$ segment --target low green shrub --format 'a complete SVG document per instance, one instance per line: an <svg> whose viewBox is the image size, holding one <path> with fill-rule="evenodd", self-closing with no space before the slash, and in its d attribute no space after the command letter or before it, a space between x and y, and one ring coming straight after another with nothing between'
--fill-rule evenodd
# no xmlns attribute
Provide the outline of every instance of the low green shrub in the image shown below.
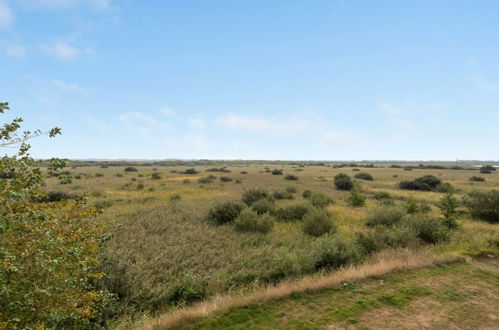
<svg viewBox="0 0 499 330"><path fill-rule="evenodd" d="M391 247L405 247L418 244L418 240L416 236L416 231L410 226L404 223L405 224L396 224L393 226L385 228L382 231L384 236L385 244Z"/></svg>
<svg viewBox="0 0 499 330"><path fill-rule="evenodd" d="M225 176L221 176L220 179L220 181L225 182L231 182L233 179L230 177Z"/></svg>
<svg viewBox="0 0 499 330"><path fill-rule="evenodd" d="M441 180L436 177L432 175L427 175L420 177L412 181L402 181L398 184L400 189L409 190L413 190L428 191L435 190L440 183L441 185Z"/></svg>
<svg viewBox="0 0 499 330"><path fill-rule="evenodd" d="M50 191L44 196L39 198L37 201L42 202L56 202L64 200L73 199L77 197L77 196L72 195L65 192L59 191Z"/></svg>
<svg viewBox="0 0 499 330"><path fill-rule="evenodd" d="M272 228L274 223L274 219L269 213L265 213L260 215L256 212L250 208L246 208L241 211L238 217L234 221L234 225L236 230L240 232L252 232L265 233L269 232Z"/></svg>
<svg viewBox="0 0 499 330"><path fill-rule="evenodd" d="M179 173L182 174L190 174L188 175L198 174L199 172L194 168L189 168L182 172Z"/></svg>
<svg viewBox="0 0 499 330"><path fill-rule="evenodd" d="M190 304L205 299L207 295L206 282L201 279L200 277L188 274L183 280L183 281L172 289L171 289L168 300L172 304L182 306Z"/></svg>
<svg viewBox="0 0 499 330"><path fill-rule="evenodd" d="M199 178L197 181L199 184L209 184L213 183L216 177L215 177L211 175L210 176L204 177Z"/></svg>
<svg viewBox="0 0 499 330"><path fill-rule="evenodd" d="M370 227L382 225L383 226L391 226L395 224L400 223L402 219L406 214L405 210L403 208L396 206L382 206L384 207L379 207L373 210L371 214L367 218L366 225Z"/></svg>
<svg viewBox="0 0 499 330"><path fill-rule="evenodd" d="M284 206L280 208L275 211L275 215L278 220L287 221L297 221L302 220L305 215L310 211L311 207L310 203L304 202L295 202Z"/></svg>
<svg viewBox="0 0 499 330"><path fill-rule="evenodd" d="M366 172L360 172L354 175L356 176L353 176L357 179L365 180L369 181L373 181L374 180L372 175Z"/></svg>
<svg viewBox="0 0 499 330"><path fill-rule="evenodd" d="M275 190L273 193L273 198L275 198L277 200L288 199L292 199L294 198L293 194L283 190Z"/></svg>
<svg viewBox="0 0 499 330"><path fill-rule="evenodd" d="M285 177L286 180L295 181L299 180L298 179L298 177L292 174L287 174Z"/></svg>
<svg viewBox="0 0 499 330"><path fill-rule="evenodd" d="M245 191L242 195L242 201L249 206L250 206L255 202L261 199L265 199L272 200L272 199L268 191L265 190L260 188L252 188L250 189Z"/></svg>
<svg viewBox="0 0 499 330"><path fill-rule="evenodd" d="M129 166L127 167L125 167L124 171L127 172L136 172L138 171L137 168Z"/></svg>
<svg viewBox="0 0 499 330"><path fill-rule="evenodd" d="M315 243L313 248L314 254L315 268L320 269L324 268L329 269L334 269L359 261L361 256L360 253L359 248L354 242L346 240L327 234L320 237Z"/></svg>
<svg viewBox="0 0 499 330"><path fill-rule="evenodd" d="M486 181L485 178L477 176L473 176L469 178L469 181L479 182L483 182Z"/></svg>
<svg viewBox="0 0 499 330"><path fill-rule="evenodd" d="M353 189L354 185L352 180L348 175L342 173L338 174L334 177L334 183L336 187L337 188L335 189L348 191Z"/></svg>
<svg viewBox="0 0 499 330"><path fill-rule="evenodd" d="M273 212L274 208L274 206L273 202L267 199L261 199L259 200L258 200L251 205L252 209L258 214L263 214L269 212L269 213Z"/></svg>
<svg viewBox="0 0 499 330"><path fill-rule="evenodd" d="M499 190L490 190L488 191L475 191L468 193L465 197L463 201L464 205L466 206L473 217L495 223L499 223Z"/></svg>
<svg viewBox="0 0 499 330"><path fill-rule="evenodd" d="M328 195L322 192L318 191L314 191L306 190L303 194L303 195L313 206L317 207L322 208L334 203L334 199Z"/></svg>
<svg viewBox="0 0 499 330"><path fill-rule="evenodd" d="M449 230L444 224L442 220L435 218L425 216L421 215L413 215L407 216L404 220L405 224L410 228L413 229L419 239L426 243L434 244L440 242L448 240L449 236Z"/></svg>
<svg viewBox="0 0 499 330"><path fill-rule="evenodd" d="M365 233L356 233L355 238L355 243L359 248L363 254L369 254L377 252L384 248L386 245L386 241L385 236L383 231L379 230L370 230Z"/></svg>
<svg viewBox="0 0 499 330"><path fill-rule="evenodd" d="M297 191L296 187L292 186L287 186L289 187L285 187L287 188L285 189L287 193L291 193L292 194L297 192Z"/></svg>
<svg viewBox="0 0 499 330"><path fill-rule="evenodd" d="M207 216L207 220L220 225L230 223L234 221L239 215L244 208L244 204L238 201L227 201L225 202L221 202L212 207L209 212Z"/></svg>
<svg viewBox="0 0 499 330"><path fill-rule="evenodd" d="M353 207L361 207L365 205L365 197L362 193L360 189L356 187L357 188L352 189L349 196L347 198L347 204Z"/></svg>
<svg viewBox="0 0 499 330"><path fill-rule="evenodd" d="M153 180L157 180L161 179L161 177L160 173L156 172L153 172L151 175L151 179Z"/></svg>
<svg viewBox="0 0 499 330"><path fill-rule="evenodd" d="M281 175L283 174L283 170L277 169L275 169L271 171L271 174L274 175Z"/></svg>
<svg viewBox="0 0 499 330"><path fill-rule="evenodd" d="M309 211L303 218L303 225L302 229L304 233L313 236L317 237L327 233L332 233L336 231L336 227L333 222L331 218L331 214L324 209L320 209L314 208Z"/></svg>

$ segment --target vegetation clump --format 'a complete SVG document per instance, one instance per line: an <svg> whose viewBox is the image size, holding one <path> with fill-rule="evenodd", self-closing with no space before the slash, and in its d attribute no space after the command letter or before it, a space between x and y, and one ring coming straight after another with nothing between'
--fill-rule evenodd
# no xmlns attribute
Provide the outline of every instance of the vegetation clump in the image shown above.
<svg viewBox="0 0 499 330"><path fill-rule="evenodd" d="M315 208L306 213L303 219L303 232L308 235L317 237L327 233L332 233L336 231L336 228L331 218L331 215L326 210Z"/></svg>
<svg viewBox="0 0 499 330"><path fill-rule="evenodd" d="M285 177L286 180L295 181L299 180L298 179L298 177L292 174L287 174Z"/></svg>
<svg viewBox="0 0 499 330"><path fill-rule="evenodd" d="M499 190L491 190L487 191L474 191L467 194L463 201L465 206L466 206L473 217L495 223L499 223Z"/></svg>
<svg viewBox="0 0 499 330"><path fill-rule="evenodd" d="M391 226L401 222L402 218L407 214L404 209L398 206L382 206L384 207L379 207L373 210L367 218L366 225L370 227L379 226Z"/></svg>
<svg viewBox="0 0 499 330"><path fill-rule="evenodd" d="M252 204L251 207L257 214L271 213L274 211L274 206L273 202L268 199L259 199Z"/></svg>
<svg viewBox="0 0 499 330"><path fill-rule="evenodd" d="M473 176L469 178L469 181L476 182L482 182L486 181L485 178L477 176Z"/></svg>
<svg viewBox="0 0 499 330"><path fill-rule="evenodd" d="M313 206L317 207L322 208L334 203L334 199L328 195L322 192L318 191L313 191L307 190L303 192L302 196L308 200Z"/></svg>
<svg viewBox="0 0 499 330"><path fill-rule="evenodd" d="M441 180L436 177L432 175L427 175L420 177L412 181L401 181L399 184L399 189L410 190L431 191L436 189L439 184L441 184Z"/></svg>
<svg viewBox="0 0 499 330"><path fill-rule="evenodd" d="M347 199L348 205L349 205L353 207L361 207L365 205L365 201L366 199L364 195L362 193L359 187L355 187L351 190L350 194Z"/></svg>
<svg viewBox="0 0 499 330"><path fill-rule="evenodd" d="M360 172L356 174L353 176L357 179L365 180L369 181L373 181L374 179L372 175L366 172Z"/></svg>
<svg viewBox="0 0 499 330"><path fill-rule="evenodd" d="M298 221L303 219L306 214L310 211L311 207L310 203L304 202L295 202L284 206L280 208L275 211L275 215L278 220L287 221Z"/></svg>
<svg viewBox="0 0 499 330"><path fill-rule="evenodd" d="M156 172L153 172L151 175L151 179L153 180L157 180L161 179L161 177L160 173Z"/></svg>
<svg viewBox="0 0 499 330"><path fill-rule="evenodd" d="M214 223L219 225L226 224L233 222L239 215L244 208L244 204L238 201L227 201L225 202L221 202L212 207L208 213L207 220Z"/></svg>
<svg viewBox="0 0 499 330"><path fill-rule="evenodd" d="M184 171L179 173L182 174L186 174L191 175L200 173L194 168L189 168Z"/></svg>
<svg viewBox="0 0 499 330"><path fill-rule="evenodd" d="M336 189L340 190L349 191L353 189L354 185L352 179L348 175L341 173L337 174L334 178L334 183L336 187Z"/></svg>
<svg viewBox="0 0 499 330"><path fill-rule="evenodd" d="M137 168L129 166L127 167L125 167L124 171L127 172L136 172L138 171Z"/></svg>
<svg viewBox="0 0 499 330"><path fill-rule="evenodd" d="M493 166L489 165L485 165L480 168L480 173L485 174L489 174L493 172L494 171L496 171L496 168Z"/></svg>
<svg viewBox="0 0 499 330"><path fill-rule="evenodd" d="M236 230L242 232L250 232L265 233L269 232L272 228L274 223L273 217L269 213L259 214L250 208L245 208L234 221L234 225Z"/></svg>
<svg viewBox="0 0 499 330"><path fill-rule="evenodd" d="M286 190L275 190L272 195L274 199L278 200L287 199L292 199L294 198L293 194L289 192Z"/></svg>
<svg viewBox="0 0 499 330"><path fill-rule="evenodd" d="M327 234L320 237L314 245L314 254L313 256L316 270L324 268L329 269L334 269L359 261L361 257L358 246L353 241L349 241Z"/></svg>
<svg viewBox="0 0 499 330"><path fill-rule="evenodd" d="M257 201L263 199L272 200L272 198L269 193L269 192L263 189L259 188L252 188L250 189L245 191L242 196L242 200L246 205L250 206Z"/></svg>
<svg viewBox="0 0 499 330"><path fill-rule="evenodd" d="M275 169L271 171L271 174L274 175L283 175L283 170L279 169Z"/></svg>
<svg viewBox="0 0 499 330"><path fill-rule="evenodd" d="M220 181L225 182L231 182L233 179L230 177L225 176L221 176L220 179Z"/></svg>

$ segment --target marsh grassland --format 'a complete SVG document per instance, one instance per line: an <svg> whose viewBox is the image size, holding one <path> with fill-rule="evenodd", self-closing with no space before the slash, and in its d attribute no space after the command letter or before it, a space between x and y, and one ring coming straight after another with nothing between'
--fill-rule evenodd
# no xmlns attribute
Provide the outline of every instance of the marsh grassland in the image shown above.
<svg viewBox="0 0 499 330"><path fill-rule="evenodd" d="M47 189L73 196L86 196L89 203L103 210L97 220L107 225L112 236L104 246L100 268L106 275L103 285L115 295L116 299L109 313L113 327L188 328L344 328L399 327L404 321L404 327L469 328L492 328L499 315L497 264L494 258L499 249L499 230L497 222L479 219L463 204L470 192L499 189L499 171L481 175L478 169L424 168L393 168L386 164L364 167L356 165L342 166L331 164L226 162L206 165L198 164L175 166L132 164L126 166L74 164L77 177L71 184L61 185L53 178L47 179ZM410 181L430 174L445 184L429 190L404 190L399 187L400 181ZM353 190L338 190L334 179L340 172L352 178ZM445 196L456 202L446 220L441 205ZM483 177L486 181L470 181L471 176ZM231 208L224 202L233 201ZM436 307L439 315L431 314Z"/></svg>

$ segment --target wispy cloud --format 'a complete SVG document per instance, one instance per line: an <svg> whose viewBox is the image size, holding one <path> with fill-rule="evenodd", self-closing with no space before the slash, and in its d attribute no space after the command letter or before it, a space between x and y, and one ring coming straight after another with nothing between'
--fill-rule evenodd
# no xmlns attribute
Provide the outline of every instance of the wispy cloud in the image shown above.
<svg viewBox="0 0 499 330"><path fill-rule="evenodd" d="M194 129L202 129L206 127L205 121L201 118L199 117L195 117L193 118L189 118L188 121L189 126Z"/></svg>
<svg viewBox="0 0 499 330"><path fill-rule="evenodd" d="M475 75L473 78L473 83L475 87L481 90L489 92L495 92L499 91L499 82L486 80L486 79L479 75Z"/></svg>
<svg viewBox="0 0 499 330"><path fill-rule="evenodd" d="M82 87L77 84L73 83L70 83L59 80L54 79L50 81L52 82L51 83L60 90L64 92L70 93L85 94L86 90Z"/></svg>
<svg viewBox="0 0 499 330"><path fill-rule="evenodd" d="M164 107L160 109L161 114L168 118L180 118L180 115L179 115L173 110L169 107Z"/></svg>
<svg viewBox="0 0 499 330"><path fill-rule="evenodd" d="M91 128L99 132L106 134L111 135L113 132L112 128L105 122L99 119L97 119L93 117L86 117L85 120L90 128Z"/></svg>
<svg viewBox="0 0 499 330"><path fill-rule="evenodd" d="M7 55L14 58L25 58L27 54L27 48L21 45L16 44L14 45L10 45L6 47L4 51L6 55Z"/></svg>
<svg viewBox="0 0 499 330"><path fill-rule="evenodd" d="M217 123L222 126L236 130L242 131L272 134L291 134L305 131L309 125L308 120L304 118L298 118L296 117L284 120L276 120L276 121L243 115L230 113L217 119Z"/></svg>
<svg viewBox="0 0 499 330"><path fill-rule="evenodd" d="M12 27L14 20L14 15L8 4L0 0L0 28L5 29L9 29Z"/></svg>
<svg viewBox="0 0 499 330"><path fill-rule="evenodd" d="M46 53L56 57L65 61L70 61L75 59L83 55L93 54L95 52L90 49L83 49L73 46L66 42L62 41L57 41L49 45L42 45L41 50Z"/></svg>

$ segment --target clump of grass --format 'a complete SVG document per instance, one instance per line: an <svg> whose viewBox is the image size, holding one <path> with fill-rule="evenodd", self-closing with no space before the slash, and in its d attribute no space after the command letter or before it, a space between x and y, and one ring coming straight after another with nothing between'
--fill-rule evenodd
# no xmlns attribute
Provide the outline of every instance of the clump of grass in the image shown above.
<svg viewBox="0 0 499 330"><path fill-rule="evenodd" d="M348 205L352 206L353 207L361 207L365 205L365 197L362 193L360 189L361 188L356 187L355 188L351 190L350 194L347 199Z"/></svg>
<svg viewBox="0 0 499 330"><path fill-rule="evenodd" d="M259 214L250 208L244 208L234 222L235 230L242 232L250 232L265 233L269 232L272 228L274 223L274 219L269 213Z"/></svg>

